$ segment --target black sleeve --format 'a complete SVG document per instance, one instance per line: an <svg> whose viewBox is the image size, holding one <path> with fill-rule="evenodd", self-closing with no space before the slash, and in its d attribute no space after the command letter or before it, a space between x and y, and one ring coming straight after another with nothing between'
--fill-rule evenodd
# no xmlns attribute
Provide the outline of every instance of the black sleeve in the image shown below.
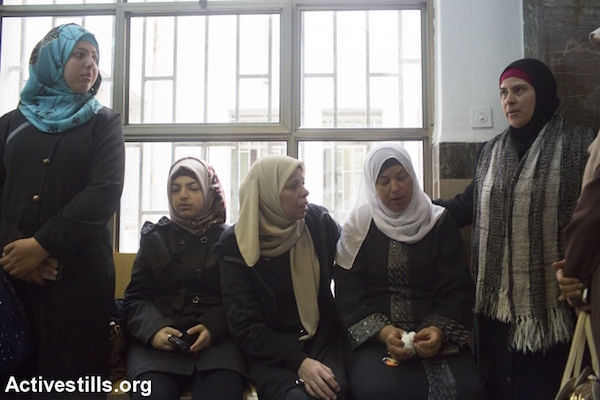
<svg viewBox="0 0 600 400"><path fill-rule="evenodd" d="M346 269L336 265L334 270L335 290L335 301L339 316L345 329L347 329L352 347L355 348L359 346L378 332L387 325L393 324L380 309L377 303L372 300L367 292L367 287L369 280L365 271L368 263L365 256L365 247L364 243L356 257L351 269Z"/></svg>
<svg viewBox="0 0 600 400"><path fill-rule="evenodd" d="M470 184L465 188L464 192L457 195L454 198L447 200L438 199L433 201L433 203L444 207L447 209L459 228L463 228L472 224L473 212L473 195L475 182L473 179Z"/></svg>
<svg viewBox="0 0 600 400"><path fill-rule="evenodd" d="M5 245L14 241L25 237L18 227L8 220L3 212L0 209L0 247L4 247ZM0 120L0 159L4 159L5 143L10 132L11 120L12 116L17 113L14 111L4 115ZM4 185L6 178L7 172L3 162L0 162L0 199L4 190Z"/></svg>
<svg viewBox="0 0 600 400"><path fill-rule="evenodd" d="M131 280L125 292L123 303L123 313L127 328L136 339L143 343L149 343L150 338L158 331L167 326L173 326L173 321L169 318L165 317L152 302L154 296L152 283L155 275L153 270L150 265L148 259L144 254L144 244L142 240L142 244L133 266Z"/></svg>
<svg viewBox="0 0 600 400"><path fill-rule="evenodd" d="M474 178L469 185L464 189L463 193L458 194L454 198L446 200L440 199L433 200L433 203L444 207L447 209L459 228L463 228L472 224L473 214L473 200L475 180ZM478 160L485 143L483 143L476 152L474 170L477 171Z"/></svg>
<svg viewBox="0 0 600 400"><path fill-rule="evenodd" d="M336 249L336 245L341 235L341 226L328 212L324 207L318 206L322 213L318 219L319 232L318 236L320 236L322 242L320 245L325 253L321 258L319 262L325 262L330 272L335 263L334 262ZM331 272L332 276L333 272Z"/></svg>

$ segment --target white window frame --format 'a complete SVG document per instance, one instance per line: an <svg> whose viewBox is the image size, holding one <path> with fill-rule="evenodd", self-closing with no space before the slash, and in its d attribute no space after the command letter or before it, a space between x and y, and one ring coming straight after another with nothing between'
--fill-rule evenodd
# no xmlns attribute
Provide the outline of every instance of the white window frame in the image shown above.
<svg viewBox="0 0 600 400"><path fill-rule="evenodd" d="M432 193L433 182L431 145L433 98L432 84L433 80L432 29L432 0L309 0L209 1L206 7L202 8L198 1L126 3L120 0L115 3L96 4L40 5L0 5L0 17L65 16L110 15L115 17L112 108L123 115L123 121L127 121L128 113L127 101L128 55L129 32L128 23L130 17L154 16L276 13L280 15L280 103L278 107L280 114L278 123L251 123L137 124L125 124L123 128L125 140L129 142L152 141L216 142L231 141L286 141L289 156L297 157L298 141L361 141L423 141L424 183L425 192ZM423 82L422 95L423 124L421 128L300 128L301 74L301 31L300 20L302 11L382 10L383 9L421 9L422 73Z"/></svg>

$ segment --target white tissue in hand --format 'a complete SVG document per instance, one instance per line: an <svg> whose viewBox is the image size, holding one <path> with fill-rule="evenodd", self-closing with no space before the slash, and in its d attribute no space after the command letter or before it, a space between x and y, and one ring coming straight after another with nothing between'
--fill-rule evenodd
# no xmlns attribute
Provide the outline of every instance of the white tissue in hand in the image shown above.
<svg viewBox="0 0 600 400"><path fill-rule="evenodd" d="M600 28L597 28L597 29L590 33L589 35L589 39L592 45L596 47L600 47Z"/></svg>
<svg viewBox="0 0 600 400"><path fill-rule="evenodd" d="M416 353L414 346L414 337L416 333L416 332L412 331L407 333L406 331L405 331L402 336L402 341L404 345L404 349L408 350L411 354L415 355Z"/></svg>

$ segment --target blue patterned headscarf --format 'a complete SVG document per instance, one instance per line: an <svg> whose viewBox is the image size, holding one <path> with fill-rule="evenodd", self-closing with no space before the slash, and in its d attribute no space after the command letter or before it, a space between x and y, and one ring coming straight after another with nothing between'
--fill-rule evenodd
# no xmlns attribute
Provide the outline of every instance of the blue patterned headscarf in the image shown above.
<svg viewBox="0 0 600 400"><path fill-rule="evenodd" d="M98 52L98 44L93 34L76 24L71 23L53 28L35 47L31 55L29 63L29 77L20 95L19 109L30 123L41 131L51 133L58 133L66 131L88 121L103 107L95 97L101 82L100 74L88 93L84 94L76 94L68 87L64 78L64 67L77 43L81 40L87 41L96 47Z"/></svg>

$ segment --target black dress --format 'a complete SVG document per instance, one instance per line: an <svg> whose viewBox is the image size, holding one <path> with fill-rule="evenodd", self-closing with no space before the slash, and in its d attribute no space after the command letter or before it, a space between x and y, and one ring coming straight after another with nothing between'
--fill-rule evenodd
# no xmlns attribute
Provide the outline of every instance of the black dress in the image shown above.
<svg viewBox="0 0 600 400"><path fill-rule="evenodd" d="M336 267L335 273L337 306L341 317L350 337L354 353L351 360L350 379L353 391L358 399L406 399L417 400L484 399L483 386L467 341L472 324L475 287L469 271L463 243L455 223L446 211L427 235L417 243L408 244L391 240L372 223L351 270ZM386 346L373 337L389 323L408 332L420 330L429 326L435 326L443 331L448 341L442 345L456 344L460 350L458 355L421 359L417 356L394 367L386 366L381 359L387 355Z"/></svg>
<svg viewBox="0 0 600 400"><path fill-rule="evenodd" d="M43 286L19 280L13 280L24 305L28 320L33 333L35 347L33 358L27 365L23 376L42 376L47 379L75 379L86 376L108 377L109 335L110 312L114 303L114 267L112 255L112 239L108 224L117 209L123 185L125 151L120 114L104 107L90 121L64 132L52 134L38 131L17 109L0 118L0 202L1 208L0 247L20 238L34 237L47 252L64 266L59 281L49 281Z"/></svg>

